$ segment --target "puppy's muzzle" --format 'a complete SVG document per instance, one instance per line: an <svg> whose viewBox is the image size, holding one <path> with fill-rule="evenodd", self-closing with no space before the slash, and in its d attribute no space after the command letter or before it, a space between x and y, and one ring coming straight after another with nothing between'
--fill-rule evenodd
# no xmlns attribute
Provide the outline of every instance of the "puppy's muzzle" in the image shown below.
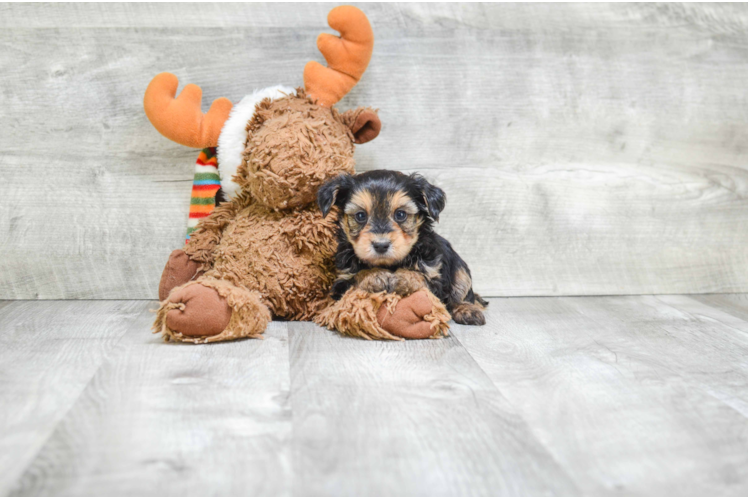
<svg viewBox="0 0 748 500"><path fill-rule="evenodd" d="M372 247L376 253L381 255L386 254L389 250L391 246L391 242L389 240L379 239L381 240L376 240L372 242Z"/></svg>

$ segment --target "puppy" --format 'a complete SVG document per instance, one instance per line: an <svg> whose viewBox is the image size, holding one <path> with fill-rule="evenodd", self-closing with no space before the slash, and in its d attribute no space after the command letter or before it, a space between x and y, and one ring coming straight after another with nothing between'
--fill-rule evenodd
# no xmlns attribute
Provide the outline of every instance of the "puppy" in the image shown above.
<svg viewBox="0 0 748 500"><path fill-rule="evenodd" d="M322 185L318 192L318 204L325 217L335 205L340 209L336 264L338 276L332 287L331 296L337 301L351 286L356 285L370 292L388 291L404 296L426 287L443 302L457 324L482 325L486 323L482 311L488 303L472 290L472 280L470 270L448 241L433 231L433 225L446 205L446 196L443 190L431 184L417 174L410 175L388 170L374 170L354 176L343 174Z"/></svg>

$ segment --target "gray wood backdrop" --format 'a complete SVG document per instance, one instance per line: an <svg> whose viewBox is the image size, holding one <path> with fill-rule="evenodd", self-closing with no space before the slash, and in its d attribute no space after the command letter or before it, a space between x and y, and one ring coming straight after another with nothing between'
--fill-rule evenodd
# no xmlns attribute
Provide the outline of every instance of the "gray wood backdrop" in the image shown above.
<svg viewBox="0 0 748 500"><path fill-rule="evenodd" d="M378 106L384 127L380 138L356 151L360 170L380 168L420 171L447 190L449 201L439 229L472 265L476 289L487 296L747 292L748 284L748 6L737 4L554 4L434 5L362 4L377 34L373 59L361 83L339 106ZM203 87L205 103L221 95L236 101L253 89L279 83L298 85L307 60L322 60L313 41L325 27L330 4L1 4L0 13L0 172L4 183L0 200L0 299L153 298L166 256L182 243L196 151L168 142L151 127L142 110L142 94L151 77L164 70Z"/></svg>

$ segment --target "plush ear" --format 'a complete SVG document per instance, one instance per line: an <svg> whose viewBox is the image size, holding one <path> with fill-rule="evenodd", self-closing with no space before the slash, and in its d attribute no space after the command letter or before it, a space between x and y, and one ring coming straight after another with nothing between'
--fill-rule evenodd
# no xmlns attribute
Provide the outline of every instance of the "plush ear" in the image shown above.
<svg viewBox="0 0 748 500"><path fill-rule="evenodd" d="M318 205L324 217L326 217L334 205L341 206L347 202L348 197L352 180L352 176L348 174L342 174L332 179L321 186L318 191L317 196Z"/></svg>
<svg viewBox="0 0 748 500"><path fill-rule="evenodd" d="M356 109L347 111L341 115L343 123L350 128L353 134L355 143L362 144L371 141L379 135L382 125L376 111L370 108L358 108Z"/></svg>
<svg viewBox="0 0 748 500"><path fill-rule="evenodd" d="M411 176L418 190L416 198L416 202L420 209L424 211L433 219L438 222L440 213L444 210L446 203L446 193L440 188L430 183L424 178L416 173Z"/></svg>

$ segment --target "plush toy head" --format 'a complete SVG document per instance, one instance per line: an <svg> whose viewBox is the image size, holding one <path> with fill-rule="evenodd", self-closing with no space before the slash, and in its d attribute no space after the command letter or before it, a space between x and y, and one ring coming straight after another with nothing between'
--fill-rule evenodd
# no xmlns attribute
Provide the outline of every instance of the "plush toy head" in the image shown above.
<svg viewBox="0 0 748 500"><path fill-rule="evenodd" d="M332 10L328 16L329 25L341 33L340 38L326 33L318 37L317 44L328 64L328 68L311 61L304 69L305 90L278 86L264 89L246 97L234 107L226 98L216 99L206 115L201 112L201 89L194 85L187 85L175 100L178 81L174 75L163 73L154 78L146 91L144 103L146 114L159 132L178 143L201 148L216 146L222 187L229 197L241 193L273 210L289 209L313 203L319 186L340 173L353 173L355 163L353 159L354 145L370 141L378 135L382 125L374 110L363 108L340 113L333 106L358 82L369 62L373 46L373 32L365 15L355 7L343 6Z"/></svg>
<svg viewBox="0 0 748 500"><path fill-rule="evenodd" d="M371 129L372 124L378 128L379 120L373 111L361 108L341 114L334 109L321 106L306 96L302 90L298 90L296 96L271 101L267 99L258 105L253 119L248 126L247 145L243 155L243 160L234 179L254 200L272 209L293 208L311 203L315 200L315 194L320 185L339 174L353 172L355 164L353 157L355 142L361 143L370 138L361 126L357 136L352 126L362 121Z"/></svg>

